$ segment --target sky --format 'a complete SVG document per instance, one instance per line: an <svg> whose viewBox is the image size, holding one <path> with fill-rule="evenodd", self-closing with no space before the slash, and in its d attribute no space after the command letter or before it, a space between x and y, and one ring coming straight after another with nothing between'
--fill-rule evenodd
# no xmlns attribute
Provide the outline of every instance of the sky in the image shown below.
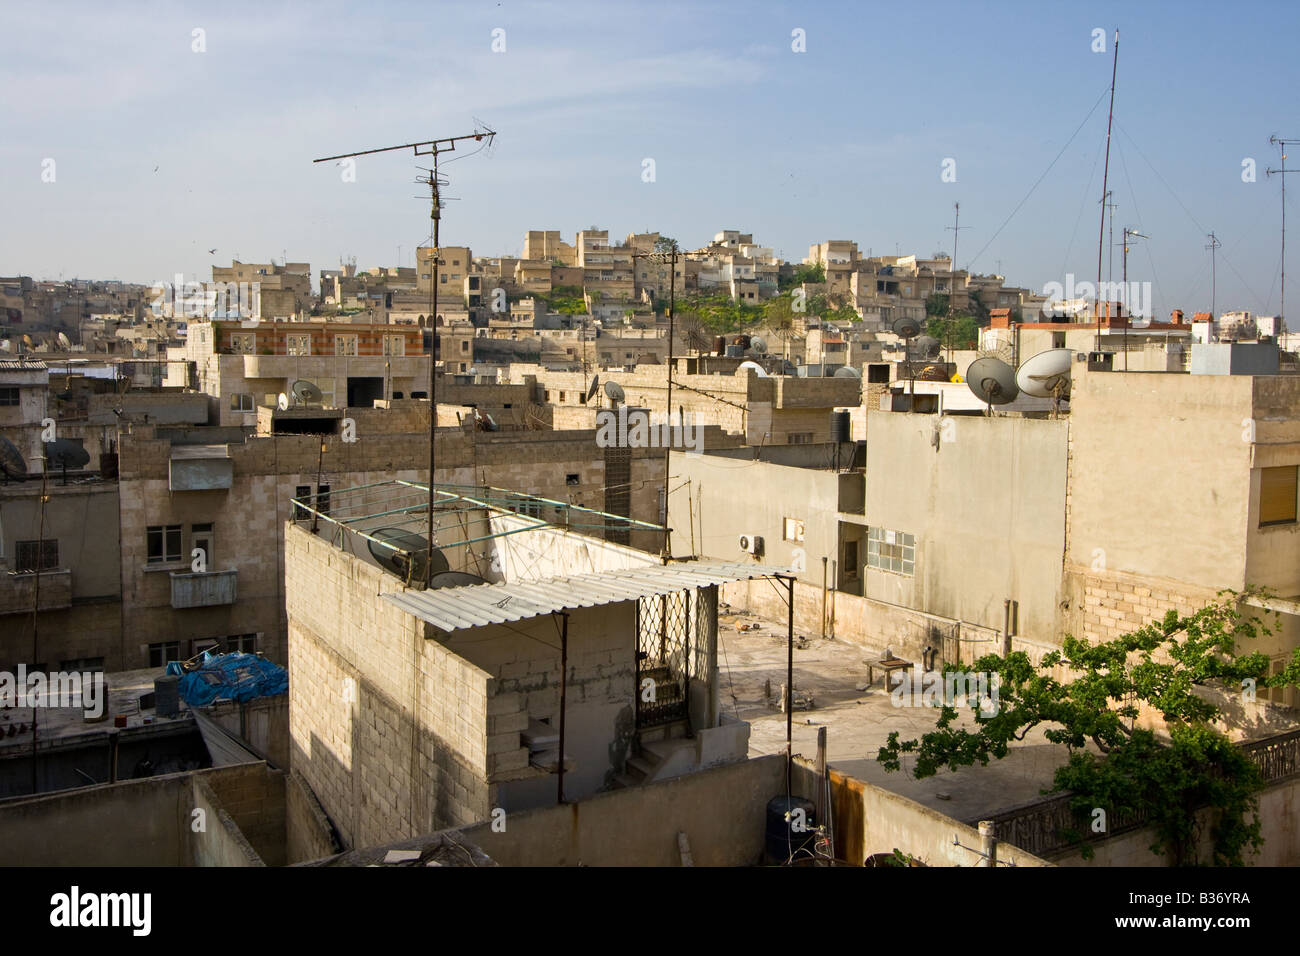
<svg viewBox="0 0 1300 956"><path fill-rule="evenodd" d="M1149 283L1156 316L1211 309L1241 309L1275 315L1280 307L1281 175L1272 135L1300 138L1300 59L1291 48L1300 30L1300 3L970 3L428 2L417 3L21 4L0 7L8 45L0 64L1 275L158 281L211 278L210 267L240 261L309 261L314 273L354 257L359 267L414 265L414 249L430 237L427 193L410 150L360 158L352 180L317 157L469 133L484 123L499 133L491 150L446 156L442 244L470 246L476 256L519 255L526 230L606 228L612 237L655 230L696 248L724 229L739 229L794 262L824 239L854 239L864 254L953 252L954 203L961 204L957 265L1036 290L1096 278L1114 30L1121 31L1108 185L1113 195L1114 246L1105 238L1103 277L1122 278L1121 228L1131 226L1150 238L1130 243L1128 280ZM1300 227L1299 173L1285 202ZM1299 230L1287 259L1300 281ZM1209 232L1220 242L1212 280ZM1300 142L1287 162L1300 171Z"/></svg>

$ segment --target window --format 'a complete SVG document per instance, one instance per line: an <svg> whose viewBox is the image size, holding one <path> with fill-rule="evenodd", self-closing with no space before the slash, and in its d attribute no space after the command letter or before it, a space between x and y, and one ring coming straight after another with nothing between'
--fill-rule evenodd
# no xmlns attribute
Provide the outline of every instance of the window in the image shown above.
<svg viewBox="0 0 1300 956"><path fill-rule="evenodd" d="M1272 525L1295 523L1297 519L1297 475L1300 470L1300 466L1293 465L1261 468L1259 523L1261 527Z"/></svg>
<svg viewBox="0 0 1300 956"><path fill-rule="evenodd" d="M252 354L255 350L255 333L236 333L231 335L231 348L233 352L243 354Z"/></svg>
<svg viewBox="0 0 1300 956"><path fill-rule="evenodd" d="M910 576L914 573L915 540L913 535L872 526L868 530L867 567L888 571Z"/></svg>
<svg viewBox="0 0 1300 956"><path fill-rule="evenodd" d="M147 531L147 546L148 552L147 563L151 564L172 563L181 561L182 535L182 525L169 525L167 526L148 526Z"/></svg>
<svg viewBox="0 0 1300 956"><path fill-rule="evenodd" d="M1289 706L1294 706L1295 693L1293 688L1283 687L1275 687L1269 688L1260 686L1257 691L1259 698L1277 704ZM1275 676L1281 673L1290 661L1289 655L1270 660L1269 676Z"/></svg>
<svg viewBox="0 0 1300 956"><path fill-rule="evenodd" d="M469 344L468 340L462 340L460 343L460 349L462 353L467 353L469 350Z"/></svg>
<svg viewBox="0 0 1300 956"><path fill-rule="evenodd" d="M788 444L807 444L812 443L813 436L813 432L803 432L799 433L788 433Z"/></svg>
<svg viewBox="0 0 1300 956"><path fill-rule="evenodd" d="M405 352L405 337L398 335L389 335L384 338L384 354L394 356L404 356Z"/></svg>
<svg viewBox="0 0 1300 956"><path fill-rule="evenodd" d="M20 389L17 387L0 387L0 406L15 406L19 404L19 399Z"/></svg>
<svg viewBox="0 0 1300 956"><path fill-rule="evenodd" d="M203 553L204 564L207 571L214 571L214 544L213 525L209 523L191 525L191 554L194 549L201 549Z"/></svg>
<svg viewBox="0 0 1300 956"><path fill-rule="evenodd" d="M292 508L293 514L292 516L293 520L304 520L309 517L309 513L303 505L295 502ZM302 486L296 486L294 498L305 502L311 495L311 485L304 485Z"/></svg>
<svg viewBox="0 0 1300 956"><path fill-rule="evenodd" d="M330 515L330 485L326 484L322 484L318 486L317 504L316 507L320 514L325 515Z"/></svg>
<svg viewBox="0 0 1300 956"><path fill-rule="evenodd" d="M149 667L154 668L164 667L168 662L180 660L180 642L165 642L149 645Z"/></svg>
<svg viewBox="0 0 1300 956"><path fill-rule="evenodd" d="M286 336L286 351L289 356L307 356L311 354L310 349L310 334L290 334Z"/></svg>
<svg viewBox="0 0 1300 956"><path fill-rule="evenodd" d="M232 411L241 412L250 412L254 411L254 403L252 394L242 393L236 393L231 395L231 402L230 407Z"/></svg>
<svg viewBox="0 0 1300 956"><path fill-rule="evenodd" d="M47 539L42 541L30 540L16 542L15 557L15 570L19 572L31 572L55 569L59 566L59 553L57 540Z"/></svg>
<svg viewBox="0 0 1300 956"><path fill-rule="evenodd" d="M223 649L228 652L256 653L257 636L254 632L249 634L233 635L226 638L223 643L224 645Z"/></svg>
<svg viewBox="0 0 1300 956"><path fill-rule="evenodd" d="M566 486L578 486L580 483L580 478L579 474L566 474Z"/></svg>
<svg viewBox="0 0 1300 956"><path fill-rule="evenodd" d="M335 356L356 356L358 347L358 337L355 335L344 335L340 334L335 336Z"/></svg>
<svg viewBox="0 0 1300 956"><path fill-rule="evenodd" d="M843 573L846 580L857 580L859 576L859 556L858 542L854 540L844 542Z"/></svg>
<svg viewBox="0 0 1300 956"><path fill-rule="evenodd" d="M798 519L787 517L784 519L783 540L788 541L796 541L800 542L804 541L805 531L804 521Z"/></svg>

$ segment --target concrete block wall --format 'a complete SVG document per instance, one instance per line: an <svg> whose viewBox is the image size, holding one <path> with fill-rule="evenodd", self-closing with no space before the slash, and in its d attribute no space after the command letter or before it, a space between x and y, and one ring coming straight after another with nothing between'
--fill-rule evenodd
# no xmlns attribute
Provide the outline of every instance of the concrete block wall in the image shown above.
<svg viewBox="0 0 1300 956"><path fill-rule="evenodd" d="M194 810L201 814L195 820L203 820L201 828L191 827L190 849L192 865L203 867L254 867L266 865L234 819L224 808L221 800L203 778L196 775L191 782Z"/></svg>
<svg viewBox="0 0 1300 956"><path fill-rule="evenodd" d="M400 589L400 581L292 526L286 532L286 588L289 624L291 766L302 774L349 847L385 842L452 825L462 825L489 816L487 723L491 676L425 635L425 625L381 599L381 592Z"/></svg>
<svg viewBox="0 0 1300 956"><path fill-rule="evenodd" d="M266 865L284 865L286 861L285 771L269 769L265 764L257 763L228 768L222 773L206 778L202 775L196 775L196 787L209 786L225 812L230 816L243 836Z"/></svg>

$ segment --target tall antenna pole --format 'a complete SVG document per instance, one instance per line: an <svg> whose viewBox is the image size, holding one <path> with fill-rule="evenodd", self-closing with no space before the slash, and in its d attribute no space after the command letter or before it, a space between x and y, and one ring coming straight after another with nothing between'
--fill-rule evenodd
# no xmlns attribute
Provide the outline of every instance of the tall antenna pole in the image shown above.
<svg viewBox="0 0 1300 956"><path fill-rule="evenodd" d="M1285 167L1287 145L1296 143L1300 143L1300 139L1290 139L1271 136L1270 143L1279 146L1281 154L1281 166L1280 170L1266 169L1266 175L1272 175L1276 174L1281 176L1282 190L1281 196L1282 202L1282 217L1281 224L1282 228L1281 251L1281 300L1280 309L1281 327L1278 331L1285 331L1285 246L1286 232L1285 175L1288 171Z"/></svg>
<svg viewBox="0 0 1300 956"><path fill-rule="evenodd" d="M951 330L954 309L955 295L955 272L956 268L959 231L963 227L959 226L959 203L954 202L954 226L945 228L954 231L954 246L953 255L950 265L950 279L949 298L947 314L947 328L945 337L948 351L947 360L951 362Z"/></svg>
<svg viewBox="0 0 1300 956"><path fill-rule="evenodd" d="M429 184L431 191L431 218L433 222L433 236L430 308L427 328L431 331L429 383L430 416L429 427L428 537L426 552L425 587L430 587L432 578L435 523L434 511L435 497L435 440L437 421L436 394L437 315L440 206L438 159L441 153L455 151L457 142L469 140L493 142L496 132L485 127L470 134L336 155L313 160L318 163L396 150L412 149L415 156L432 156L432 165L428 177L418 181Z"/></svg>
<svg viewBox="0 0 1300 956"><path fill-rule="evenodd" d="M1105 199L1108 195L1108 176L1109 154L1113 121L1113 112L1119 41L1119 30L1115 30L1112 75L1106 145L1106 154L1103 179L1103 205L1099 230L1099 239L1097 261L1097 283L1094 300L1094 310L1096 314L1096 336L1095 351L1101 351L1101 333L1100 294L1102 258L1102 249L1105 233L1106 212Z"/></svg>
<svg viewBox="0 0 1300 956"><path fill-rule="evenodd" d="M1128 371L1127 359L1128 355L1128 338L1129 318L1127 310L1127 297L1128 293L1127 272L1128 239L1133 238L1145 239L1149 238L1136 230L1125 227L1122 232L1123 250L1122 259L1123 291L1125 307L1124 332L1124 370Z"/></svg>
<svg viewBox="0 0 1300 956"><path fill-rule="evenodd" d="M1221 243L1212 231L1207 238L1211 241L1204 247L1211 251L1212 267L1212 301L1211 314L1212 318L1217 314L1216 303L1217 303L1216 292L1217 288L1216 277L1216 250L1220 247Z"/></svg>

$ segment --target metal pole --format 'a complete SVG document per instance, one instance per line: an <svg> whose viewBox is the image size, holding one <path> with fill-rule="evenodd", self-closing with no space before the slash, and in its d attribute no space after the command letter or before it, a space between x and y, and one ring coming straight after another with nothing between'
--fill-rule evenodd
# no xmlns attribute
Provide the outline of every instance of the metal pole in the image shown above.
<svg viewBox="0 0 1300 956"><path fill-rule="evenodd" d="M49 456L42 454L42 475L37 555L35 565L34 593L32 625L32 666L36 667L40 664L38 637L39 600L41 573L44 557L44 527L47 496ZM38 792L37 753L37 740L38 708L29 696L28 701L31 705L32 713L31 779L33 795Z"/></svg>
<svg viewBox="0 0 1300 956"><path fill-rule="evenodd" d="M793 672L795 576L787 577L789 598L788 611L786 706L786 746L787 762L786 775L787 793L793 792L792 716L794 695Z"/></svg>
<svg viewBox="0 0 1300 956"><path fill-rule="evenodd" d="M997 864L997 849L996 824L992 821L979 821L978 828L981 839L981 860L976 866L990 868L995 868Z"/></svg>
<svg viewBox="0 0 1300 956"><path fill-rule="evenodd" d="M557 803L564 803L564 774L566 730L567 676L567 637L569 618L568 612L560 612L563 620L561 632L561 687L560 704Z"/></svg>
<svg viewBox="0 0 1300 956"><path fill-rule="evenodd" d="M1109 153L1113 120L1113 110L1119 39L1119 31L1115 30L1114 50L1106 145L1106 155L1103 180L1103 205L1099 230L1099 238L1097 264L1097 285L1094 298L1094 308L1096 312L1096 338L1095 351L1101 351L1100 287L1102 271L1102 250L1105 234L1106 210L1104 205L1108 182Z"/></svg>
<svg viewBox="0 0 1300 956"><path fill-rule="evenodd" d="M433 237L431 280L431 303L428 321L431 332L429 356L430 360L429 383L430 422L429 427L429 470L427 540L425 587L431 587L435 528L434 506L435 500L435 444L437 411L436 402L436 362L438 347L437 314L440 248L440 211L437 167L438 157L436 146L432 158L432 167L429 179L431 188L432 203ZM563 755L561 750L561 787Z"/></svg>
<svg viewBox="0 0 1300 956"><path fill-rule="evenodd" d="M673 373L673 342L675 322L675 274L678 257L678 248L674 240L670 260L670 297L667 353L666 404L666 414L669 427L669 435L671 438L671 412ZM665 452L664 465L664 532L663 555L671 555L671 543L668 514L669 465L671 446L671 439Z"/></svg>

